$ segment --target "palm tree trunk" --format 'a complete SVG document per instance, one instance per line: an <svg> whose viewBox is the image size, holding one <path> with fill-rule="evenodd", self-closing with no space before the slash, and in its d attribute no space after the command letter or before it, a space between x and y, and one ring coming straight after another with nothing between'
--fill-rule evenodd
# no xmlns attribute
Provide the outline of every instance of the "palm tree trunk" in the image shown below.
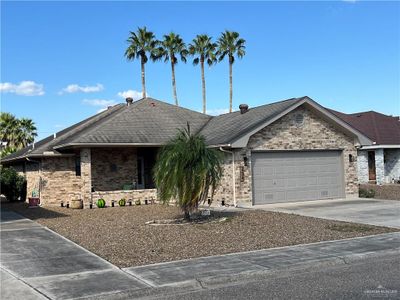
<svg viewBox="0 0 400 300"><path fill-rule="evenodd" d="M204 69L204 59L202 59L200 60L201 66L202 88L203 106L203 112L205 115L206 111L206 91Z"/></svg>
<svg viewBox="0 0 400 300"><path fill-rule="evenodd" d="M232 87L233 85L232 80L233 82L232 75L232 64L233 63L229 62L229 75L230 91L230 105L229 112L232 112L233 92L233 87Z"/></svg>
<svg viewBox="0 0 400 300"><path fill-rule="evenodd" d="M177 95L176 87L175 72L174 63L175 62L171 61L172 77L173 94L175 101L175 103L178 107L179 105Z"/></svg>
<svg viewBox="0 0 400 300"><path fill-rule="evenodd" d="M145 75L145 63L142 57L141 62L141 71L142 87L142 94L143 98L146 98L146 92Z"/></svg>

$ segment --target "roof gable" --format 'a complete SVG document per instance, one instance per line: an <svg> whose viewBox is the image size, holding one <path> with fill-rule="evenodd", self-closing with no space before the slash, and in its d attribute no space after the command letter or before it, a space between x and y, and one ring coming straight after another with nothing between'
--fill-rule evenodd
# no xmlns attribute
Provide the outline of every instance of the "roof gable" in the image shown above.
<svg viewBox="0 0 400 300"><path fill-rule="evenodd" d="M230 140L226 139L227 144L234 148L241 148L246 146L251 135L252 135L284 116L298 107L302 105L306 105L319 115L321 117L329 121L346 133L357 138L360 144L363 145L370 144L371 140L366 136L354 128L308 97L306 96L299 98L295 98L263 106L257 107L253 109L253 115L250 119L255 115L255 118L249 122L245 119L241 121L237 120L235 121L241 124L249 124L240 131L236 132L236 135L229 136ZM243 116L247 115L250 111L241 115Z"/></svg>

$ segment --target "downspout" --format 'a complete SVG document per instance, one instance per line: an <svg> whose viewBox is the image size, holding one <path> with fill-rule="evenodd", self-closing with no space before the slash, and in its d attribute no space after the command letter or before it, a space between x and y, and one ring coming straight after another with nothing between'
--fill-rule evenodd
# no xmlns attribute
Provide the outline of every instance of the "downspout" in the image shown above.
<svg viewBox="0 0 400 300"><path fill-rule="evenodd" d="M235 171L234 154L234 152L223 149L223 147L218 148L223 152L232 154L232 177L233 195L233 199L234 207L237 207L236 198L236 188Z"/></svg>

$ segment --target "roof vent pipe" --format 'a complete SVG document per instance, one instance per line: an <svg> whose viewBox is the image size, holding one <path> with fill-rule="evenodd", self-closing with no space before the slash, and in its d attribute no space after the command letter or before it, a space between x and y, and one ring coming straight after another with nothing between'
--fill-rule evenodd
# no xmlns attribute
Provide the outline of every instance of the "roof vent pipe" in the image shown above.
<svg viewBox="0 0 400 300"><path fill-rule="evenodd" d="M130 106L133 102L133 98L129 97L127 99L126 97L127 106Z"/></svg>
<svg viewBox="0 0 400 300"><path fill-rule="evenodd" d="M239 105L240 113L242 114L246 113L248 111L249 107L247 104L241 104Z"/></svg>

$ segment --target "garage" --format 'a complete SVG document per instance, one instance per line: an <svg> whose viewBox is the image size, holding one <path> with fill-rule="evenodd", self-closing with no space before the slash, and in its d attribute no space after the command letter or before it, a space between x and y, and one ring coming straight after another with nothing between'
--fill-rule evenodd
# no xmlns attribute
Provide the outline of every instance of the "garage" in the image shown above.
<svg viewBox="0 0 400 300"><path fill-rule="evenodd" d="M313 200L339 198L344 197L344 187L342 155L342 151L339 150L335 151L293 151L271 152L252 152L253 204L264 204Z"/></svg>

